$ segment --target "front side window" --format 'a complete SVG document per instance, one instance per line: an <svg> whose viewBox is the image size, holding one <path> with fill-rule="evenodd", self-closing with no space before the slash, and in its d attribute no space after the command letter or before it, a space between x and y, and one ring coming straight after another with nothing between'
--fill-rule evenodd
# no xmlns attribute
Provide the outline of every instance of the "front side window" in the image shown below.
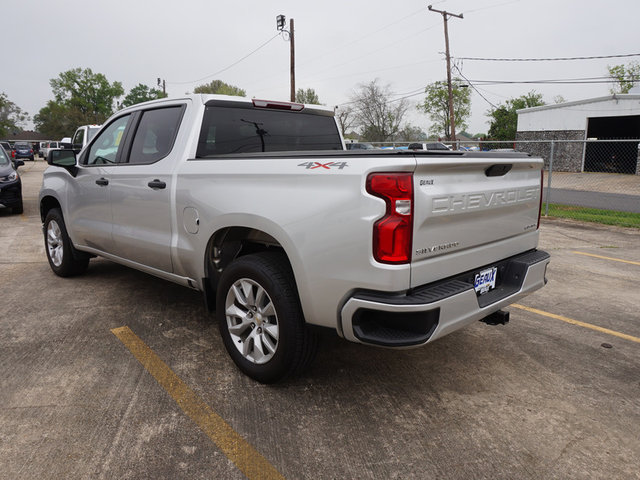
<svg viewBox="0 0 640 480"><path fill-rule="evenodd" d="M83 163L89 165L102 165L115 164L118 153L122 147L123 135L131 116L127 115L117 119L113 122L104 130L101 133L92 144L88 153Z"/></svg>
<svg viewBox="0 0 640 480"><path fill-rule="evenodd" d="M226 154L256 152L273 152L315 150L342 150L342 145L337 127L333 117L309 113L215 106L206 107L199 139L197 157Z"/></svg>
<svg viewBox="0 0 640 480"><path fill-rule="evenodd" d="M180 105L172 107L162 108L145 111L143 113L135 133L129 157L129 164L148 164L153 163L167 156L171 150L175 140L182 116L183 106Z"/></svg>

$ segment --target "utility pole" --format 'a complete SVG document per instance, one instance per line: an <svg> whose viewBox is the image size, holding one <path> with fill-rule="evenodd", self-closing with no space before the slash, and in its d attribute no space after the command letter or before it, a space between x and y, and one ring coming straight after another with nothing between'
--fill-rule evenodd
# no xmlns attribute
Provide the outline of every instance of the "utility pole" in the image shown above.
<svg viewBox="0 0 640 480"><path fill-rule="evenodd" d="M163 94L166 98L166 84L165 80L158 77L157 80L157 84L158 86L162 86Z"/></svg>
<svg viewBox="0 0 640 480"><path fill-rule="evenodd" d="M462 19L464 18L462 13L458 15L432 8L432 5L429 5L427 10L442 14L444 22L444 29L446 53L447 71L448 97L449 111L450 119L451 137L450 141L452 142L456 142L453 97L451 74L450 56L448 32L448 17L450 16ZM455 143L454 144L455 149Z"/></svg>
<svg viewBox="0 0 640 480"><path fill-rule="evenodd" d="M291 102L295 102L295 97L296 93L295 86L295 48L294 25L294 20L292 17L290 20L290 29L289 33L290 37L290 83L291 87L290 100Z"/></svg>
<svg viewBox="0 0 640 480"><path fill-rule="evenodd" d="M295 87L295 49L294 26L294 19L290 19L289 30L285 29L285 15L279 15L276 17L277 27L278 30L287 34L290 42L290 101L295 103L295 96L296 92ZM286 40L286 37L282 37Z"/></svg>

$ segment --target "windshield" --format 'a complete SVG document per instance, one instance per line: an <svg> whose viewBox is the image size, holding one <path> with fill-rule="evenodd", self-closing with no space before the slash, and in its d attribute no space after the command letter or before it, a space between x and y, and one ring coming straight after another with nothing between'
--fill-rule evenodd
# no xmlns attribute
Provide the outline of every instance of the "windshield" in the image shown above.
<svg viewBox="0 0 640 480"><path fill-rule="evenodd" d="M9 162L8 158L7 157L3 148L0 148L0 166L4 166L8 164Z"/></svg>

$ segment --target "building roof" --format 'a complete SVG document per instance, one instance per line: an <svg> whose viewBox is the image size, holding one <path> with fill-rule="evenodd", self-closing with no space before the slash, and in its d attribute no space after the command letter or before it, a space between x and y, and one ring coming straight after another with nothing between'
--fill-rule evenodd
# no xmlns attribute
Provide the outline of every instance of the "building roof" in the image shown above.
<svg viewBox="0 0 640 480"><path fill-rule="evenodd" d="M607 96L560 103L520 109L516 111L517 114L534 112L539 111L565 108L585 105L611 101L611 100L618 101L625 101L640 100L640 94L615 94Z"/></svg>
<svg viewBox="0 0 640 480"><path fill-rule="evenodd" d="M13 132L7 135L3 140L12 142L19 141L44 141L49 139L42 134L38 132L32 131L21 131L19 132Z"/></svg>

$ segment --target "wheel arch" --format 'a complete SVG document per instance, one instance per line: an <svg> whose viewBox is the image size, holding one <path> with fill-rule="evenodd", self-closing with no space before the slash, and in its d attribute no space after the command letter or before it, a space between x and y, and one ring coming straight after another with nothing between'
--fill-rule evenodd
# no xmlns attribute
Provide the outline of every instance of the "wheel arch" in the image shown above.
<svg viewBox="0 0 640 480"><path fill-rule="evenodd" d="M207 308L211 311L215 311L215 300L217 287L222 273L235 259L251 254L268 251L277 251L283 254L293 272L293 262L284 245L272 235L262 230L256 228L240 226L230 226L221 228L211 235L205 250L204 267L205 277L203 283Z"/></svg>
<svg viewBox="0 0 640 480"><path fill-rule="evenodd" d="M40 201L40 213L41 221L44 222L48 212L56 207L62 211L61 205L59 201L54 197L49 195L43 197Z"/></svg>

